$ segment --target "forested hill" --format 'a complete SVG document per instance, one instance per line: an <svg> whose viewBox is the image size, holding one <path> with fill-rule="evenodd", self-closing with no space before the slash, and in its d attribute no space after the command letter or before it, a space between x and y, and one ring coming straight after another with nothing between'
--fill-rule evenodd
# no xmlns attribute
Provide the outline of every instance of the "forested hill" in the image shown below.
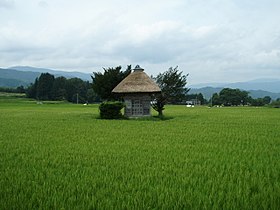
<svg viewBox="0 0 280 210"><path fill-rule="evenodd" d="M257 79L243 82L227 83L210 83L194 84L189 87L195 89L208 87L215 88L221 88L221 87L225 88L229 88L236 89L236 88L248 91L251 90L260 90L267 91L273 93L280 93L280 79L274 78L259 78L261 79Z"/></svg>
<svg viewBox="0 0 280 210"><path fill-rule="evenodd" d="M56 70L44 68L39 68L27 66L15 66L8 69L12 69L25 72L30 72L28 71L34 72L45 73L49 73L55 76L56 77L62 76L66 78L79 78L85 81L91 81L91 74L89 73L84 73L76 71L67 72L67 71Z"/></svg>
<svg viewBox="0 0 280 210"><path fill-rule="evenodd" d="M81 79L85 81L91 81L91 79L90 74L83 73L79 72L70 72L51 70L52 69L39 68L24 66L16 66L6 69L0 68L0 87L7 87L12 88L20 86L28 86L29 84L34 82L36 78L40 76L41 73L48 73L52 74L57 77L62 76L66 78L74 78L76 77Z"/></svg>
<svg viewBox="0 0 280 210"><path fill-rule="evenodd" d="M25 86L30 85L28 84L33 83L36 78L40 76L41 73L37 72L26 71L26 72L10 69L1 69L0 67L0 87L12 87Z"/></svg>
<svg viewBox="0 0 280 210"><path fill-rule="evenodd" d="M218 93L224 88L222 87L203 87L201 88L191 88L188 94L195 94L202 93L205 99L206 98L208 101L214 93ZM245 90L248 91L250 96L253 98L262 98L266 96L270 96L271 98L275 100L275 99L280 98L280 93L273 93L268 91L260 90Z"/></svg>

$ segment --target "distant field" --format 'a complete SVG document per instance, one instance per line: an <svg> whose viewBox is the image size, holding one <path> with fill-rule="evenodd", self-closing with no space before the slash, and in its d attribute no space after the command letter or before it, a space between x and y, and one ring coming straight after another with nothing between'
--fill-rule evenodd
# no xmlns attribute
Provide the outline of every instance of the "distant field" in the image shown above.
<svg viewBox="0 0 280 210"><path fill-rule="evenodd" d="M40 105L22 98L11 97L0 94L0 209L192 209L280 209L280 109L266 108L187 108L183 106L167 106L165 112L167 120L98 120L98 105L87 106L61 103L55 104L48 103Z"/></svg>

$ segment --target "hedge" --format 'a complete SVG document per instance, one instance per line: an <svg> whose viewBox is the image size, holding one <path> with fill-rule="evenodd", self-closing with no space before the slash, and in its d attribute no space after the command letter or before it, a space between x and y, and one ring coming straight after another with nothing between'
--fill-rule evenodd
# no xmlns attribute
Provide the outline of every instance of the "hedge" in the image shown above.
<svg viewBox="0 0 280 210"><path fill-rule="evenodd" d="M100 104L99 108L100 114L100 118L103 119L119 119L123 117L122 112L121 114L121 109L124 108L124 104L121 102L104 102Z"/></svg>

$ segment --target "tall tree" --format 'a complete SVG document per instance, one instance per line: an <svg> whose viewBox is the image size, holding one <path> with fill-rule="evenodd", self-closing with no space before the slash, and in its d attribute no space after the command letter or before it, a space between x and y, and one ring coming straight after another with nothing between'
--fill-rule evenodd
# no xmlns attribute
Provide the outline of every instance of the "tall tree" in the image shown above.
<svg viewBox="0 0 280 210"><path fill-rule="evenodd" d="M51 100L52 98L51 92L54 80L55 80L54 76L48 73L42 73L39 78L38 81L37 93L38 99L43 100Z"/></svg>
<svg viewBox="0 0 280 210"><path fill-rule="evenodd" d="M265 96L263 99L265 104L269 104L271 101L272 100L270 96Z"/></svg>
<svg viewBox="0 0 280 210"><path fill-rule="evenodd" d="M38 99L37 94L38 82L38 78L36 78L34 84L32 82L30 85L27 89L26 94L28 98L31 98Z"/></svg>
<svg viewBox="0 0 280 210"><path fill-rule="evenodd" d="M212 96L212 98L210 100L212 105L220 105L223 103L221 101L218 93L214 93Z"/></svg>
<svg viewBox="0 0 280 210"><path fill-rule="evenodd" d="M163 110L165 109L164 107L166 103L167 98L166 97L165 95L161 93L161 94L155 96L154 100L152 101L151 105L154 110L158 112L158 114L160 117L163 116Z"/></svg>
<svg viewBox="0 0 280 210"><path fill-rule="evenodd" d="M114 95L112 94L112 90L127 76L131 73L131 65L128 65L126 70L125 71L121 71L122 67L120 66L113 68L104 69L104 73L98 72L93 72L92 81L93 79L93 84L92 86L95 93L103 100L111 100L115 99Z"/></svg>
<svg viewBox="0 0 280 210"><path fill-rule="evenodd" d="M160 73L156 78L154 78L157 84L158 84L162 91L160 95L156 95L152 104L152 107L159 113L159 117L163 115L164 105L167 103L176 104L174 103L179 103L183 102L186 98L186 95L189 90L190 89L186 88L188 74L183 76L183 72L178 70L178 66L174 67L176 68L171 67L165 72L164 73Z"/></svg>
<svg viewBox="0 0 280 210"><path fill-rule="evenodd" d="M72 79L68 79L66 83L66 97L68 101L75 103L77 102L82 103L86 102L87 98L87 83L82 80L79 78L70 78Z"/></svg>
<svg viewBox="0 0 280 210"><path fill-rule="evenodd" d="M59 77L55 78L54 83L53 81L52 92L52 99L55 100L65 100L66 98L66 88L65 90L66 86L67 80L66 78L61 76L62 77Z"/></svg>
<svg viewBox="0 0 280 210"><path fill-rule="evenodd" d="M173 104L182 102L186 99L186 95L189 90L186 86L187 82L187 78L188 74L184 76L182 71L180 72L178 68L178 66L174 67L176 68L171 67L165 72L160 74L155 78L157 83L160 87L164 96L166 97L166 102L169 103Z"/></svg>

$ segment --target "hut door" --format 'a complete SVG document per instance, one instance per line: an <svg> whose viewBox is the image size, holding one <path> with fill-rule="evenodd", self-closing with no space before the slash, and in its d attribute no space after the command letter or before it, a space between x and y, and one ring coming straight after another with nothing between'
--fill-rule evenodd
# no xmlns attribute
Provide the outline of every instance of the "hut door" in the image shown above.
<svg viewBox="0 0 280 210"><path fill-rule="evenodd" d="M142 100L134 100L132 104L132 115L143 115L143 107L141 101Z"/></svg>

